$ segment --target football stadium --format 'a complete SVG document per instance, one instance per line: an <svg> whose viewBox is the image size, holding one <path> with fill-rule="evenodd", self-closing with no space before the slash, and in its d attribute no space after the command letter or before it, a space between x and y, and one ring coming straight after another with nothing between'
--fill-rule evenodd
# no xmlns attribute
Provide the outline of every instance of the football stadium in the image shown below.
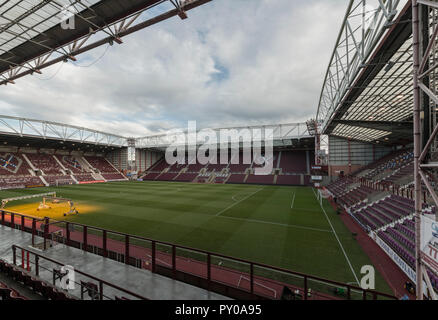
<svg viewBox="0 0 438 320"><path fill-rule="evenodd" d="M438 291L437 156L438 87L434 87L438 52L438 2L423 0L347 0L342 7L343 15L333 22L338 25L333 52L325 52L323 78L311 80L323 84L306 121L215 126L212 130L190 123L182 129L170 128L166 131L129 133L73 123L6 114L0 116L0 300L416 300L436 300ZM119 0L46 1L15 0L0 2L0 89L3 94L18 87L25 94L24 80L44 75L47 70L89 59L87 55L104 47L124 46L133 52L138 49L128 36L136 33L146 38L169 20L190 25L192 15L202 15L222 0ZM221 5L233 7L233 3L225 1ZM166 49L160 51L166 59Z"/></svg>

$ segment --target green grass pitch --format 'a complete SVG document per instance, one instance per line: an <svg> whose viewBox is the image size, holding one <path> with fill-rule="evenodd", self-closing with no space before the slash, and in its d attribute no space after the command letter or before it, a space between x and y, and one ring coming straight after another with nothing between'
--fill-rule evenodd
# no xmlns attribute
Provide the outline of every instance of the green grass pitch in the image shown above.
<svg viewBox="0 0 438 320"><path fill-rule="evenodd" d="M372 264L328 202L324 202L326 217L318 202L312 189L307 187L262 186L254 185L216 185L168 182L114 182L112 183L2 191L2 199L26 194L56 191L59 196L73 199L78 205L85 204L96 208L95 211L68 217L72 221L210 251L348 283L356 283L356 278L361 278L360 270L362 266ZM391 293L389 287L376 269L376 290Z"/></svg>

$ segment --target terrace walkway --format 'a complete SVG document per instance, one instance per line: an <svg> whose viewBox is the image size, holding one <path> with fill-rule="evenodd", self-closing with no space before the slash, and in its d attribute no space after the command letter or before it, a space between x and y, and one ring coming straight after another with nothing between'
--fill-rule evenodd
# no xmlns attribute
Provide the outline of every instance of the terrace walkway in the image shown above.
<svg viewBox="0 0 438 320"><path fill-rule="evenodd" d="M0 226L0 258L9 262L13 261L12 245L17 245L48 258L68 264L81 271L89 274L145 297L149 299L164 300L179 300L183 299L192 300L209 300L228 299L228 298L191 285L181 282L156 274L144 269L140 269L106 258L74 248L59 244L42 252L30 247L32 235L28 233L24 232L4 226ZM40 260L40 278L49 282L53 282L52 274L43 268L51 269L55 266L47 261ZM106 296L113 297L122 294L114 289L107 286L104 292ZM77 285L76 288L70 293L75 296L80 298L80 289ZM37 237L38 241L42 241L42 238Z"/></svg>

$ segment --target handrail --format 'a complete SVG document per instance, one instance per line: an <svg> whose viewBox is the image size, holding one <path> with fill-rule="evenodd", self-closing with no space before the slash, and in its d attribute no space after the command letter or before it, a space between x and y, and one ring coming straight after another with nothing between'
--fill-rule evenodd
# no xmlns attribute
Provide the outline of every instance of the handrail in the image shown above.
<svg viewBox="0 0 438 320"><path fill-rule="evenodd" d="M140 295L123 288L119 286L102 279L94 276L75 268L74 272L82 275L93 280L98 282L99 284L103 284L125 293L133 296L139 299L148 300L148 299ZM42 255L17 245L12 245L14 266L16 263L16 249L20 249L25 253L29 253L33 255L39 259L43 259L56 264L60 266L65 266L65 264L51 258ZM103 287L100 285L101 289Z"/></svg>
<svg viewBox="0 0 438 320"><path fill-rule="evenodd" d="M369 293L375 296L379 296L391 299L396 299L395 296L374 290L366 290L357 286L348 284L333 280L329 280L324 278L295 271L288 270L284 268L272 266L265 264L246 260L229 256L223 254L171 243L169 242L156 240L136 235L129 234L97 227L69 221L51 219L47 217L42 221L54 221L51 223L64 223L70 225L83 227L85 232L89 229L103 232L104 236L103 250L106 250L107 233L109 233L125 237L125 245L128 247L126 253L125 261L129 261L129 239L135 239L149 242L153 245L152 252L154 254L156 244L168 246L172 248L172 255L175 255L176 249L182 249L206 255L209 262L211 257L211 256L223 258L232 261L249 265L251 269L258 267L287 274L294 276L302 277L305 281L312 280L323 282L333 285L347 288L347 289L361 292L365 295ZM46 228L44 232L44 238L48 240L48 228ZM253 280L253 275L251 275L251 283ZM17 213L12 213L15 215L22 215ZM0 210L3 213L8 211ZM151 262L155 265L155 260ZM210 264L208 267L210 273Z"/></svg>

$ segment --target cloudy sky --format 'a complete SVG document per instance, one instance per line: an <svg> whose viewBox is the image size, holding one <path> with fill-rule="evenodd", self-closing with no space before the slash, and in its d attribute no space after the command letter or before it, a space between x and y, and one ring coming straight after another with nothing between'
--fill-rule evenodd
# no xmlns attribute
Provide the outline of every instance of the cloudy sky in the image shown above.
<svg viewBox="0 0 438 320"><path fill-rule="evenodd" d="M324 76L346 8L347 0L213 0L212 2L188 12L189 19L182 21L177 17L124 38L124 44L98 48L87 54L78 56L78 61L60 64L44 70L43 74L30 76L17 80L16 84L0 87L0 114L56 121L93 128L129 136L141 136L161 132L168 129L185 127L188 120L196 120L200 128L255 124L301 122L315 116Z"/></svg>

